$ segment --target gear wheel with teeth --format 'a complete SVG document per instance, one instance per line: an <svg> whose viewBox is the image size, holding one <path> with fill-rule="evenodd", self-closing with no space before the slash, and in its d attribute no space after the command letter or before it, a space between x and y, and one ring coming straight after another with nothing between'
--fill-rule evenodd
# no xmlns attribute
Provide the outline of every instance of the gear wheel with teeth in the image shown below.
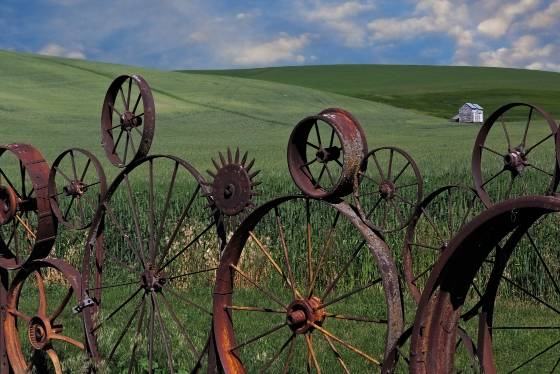
<svg viewBox="0 0 560 374"><path fill-rule="evenodd" d="M238 148L233 156L231 150L228 146L227 154L227 158L219 151L219 163L212 158L212 162L217 171L207 170L208 174L214 179L210 184L211 190L210 195L217 209L226 216L235 216L241 213L246 209L254 206L251 199L258 194L254 189L261 182L255 182L254 178L260 173L260 169L251 173L255 160L247 161L248 152L245 152L241 158L239 148Z"/></svg>

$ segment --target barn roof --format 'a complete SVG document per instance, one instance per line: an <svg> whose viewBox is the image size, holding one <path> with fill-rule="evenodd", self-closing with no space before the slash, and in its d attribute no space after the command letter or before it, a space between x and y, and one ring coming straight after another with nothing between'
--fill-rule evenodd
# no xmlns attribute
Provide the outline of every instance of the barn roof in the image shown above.
<svg viewBox="0 0 560 374"><path fill-rule="evenodd" d="M479 105L475 103L466 103L464 104L468 106L472 109L478 109L482 110L484 108Z"/></svg>

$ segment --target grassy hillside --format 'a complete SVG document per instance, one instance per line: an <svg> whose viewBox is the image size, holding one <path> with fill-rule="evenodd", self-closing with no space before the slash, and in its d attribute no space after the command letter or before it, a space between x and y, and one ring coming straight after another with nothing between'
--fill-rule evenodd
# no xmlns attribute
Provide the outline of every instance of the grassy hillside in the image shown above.
<svg viewBox="0 0 560 374"><path fill-rule="evenodd" d="M556 73L516 69L441 66L359 65L331 65L326 66L277 67L253 69L199 71L187 71L191 73L214 74L292 84L390 104L398 107L410 109L443 118L451 118L463 102L477 102L491 112L503 103L517 101L526 101L538 105L560 117L560 74Z"/></svg>
<svg viewBox="0 0 560 374"><path fill-rule="evenodd" d="M3 51L0 55L0 78L2 82L0 93L0 136L2 143L28 142L37 146L49 161L53 161L57 154L69 147L83 147L96 153L107 167L108 173L113 175L118 171L109 165L100 146L99 123L101 105L108 85L118 74L139 73L145 77L154 91L157 115L155 138L151 153L170 153L185 158L202 172L211 165L210 159L228 146L238 146L257 158L257 165L264 170L264 177L278 177L288 180L285 151L288 137L294 125L305 116L316 113L325 108L335 106L346 108L357 116L363 125L371 148L386 145L396 145L408 150L413 154L425 174L430 176L461 175L461 179L468 173L471 147L478 128L454 125L444 120L383 104L316 90L270 82L221 76L167 72L124 66L9 52ZM447 161L442 165L434 164L432 160L444 156ZM288 181L283 190L294 190Z"/></svg>

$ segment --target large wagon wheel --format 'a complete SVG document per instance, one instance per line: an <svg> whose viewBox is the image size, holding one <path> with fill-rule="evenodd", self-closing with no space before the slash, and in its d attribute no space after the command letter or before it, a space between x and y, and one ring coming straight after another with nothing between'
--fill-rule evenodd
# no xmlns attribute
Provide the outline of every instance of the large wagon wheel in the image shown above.
<svg viewBox="0 0 560 374"><path fill-rule="evenodd" d="M105 175L102 166L96 157L88 151L77 148L71 148L60 154L55 160L51 168L49 176L49 196L52 209L59 221L68 228L80 230L90 226L98 206L102 200L107 188Z"/></svg>
<svg viewBox="0 0 560 374"><path fill-rule="evenodd" d="M305 118L296 125L290 137L288 147L288 165L290 173L297 187L306 195L317 198L342 197L351 193L353 189L353 180L360 167L360 163L367 151L367 145L364 133L359 123L350 113L338 108L332 108L323 111L317 115Z"/></svg>
<svg viewBox="0 0 560 374"><path fill-rule="evenodd" d="M423 183L421 174L413 158L403 150L395 147L382 147L370 151L362 161L362 165L355 178L354 185L354 200L361 216L376 229L385 233L397 231L407 226L413 217L416 207L422 199Z"/></svg>
<svg viewBox="0 0 560 374"><path fill-rule="evenodd" d="M82 316L78 313L82 304L81 295L81 281L79 272L67 263L58 259L34 260L16 274L10 287L6 311L6 318L3 326L6 342L6 347L12 369L16 373L38 372L43 373L51 372L61 374L64 366L66 371L86 370L88 363L88 344L84 333Z"/></svg>
<svg viewBox="0 0 560 374"><path fill-rule="evenodd" d="M109 187L104 201L89 234L83 269L83 288L86 295L96 300L98 307L84 310L86 329L95 335L97 351L91 352L96 360L101 360L113 370L141 372L198 370L207 364L201 363L208 351L211 322L211 292L219 257L220 244L216 234L218 218L209 208L208 188L202 176L188 163L176 157L158 155L139 160L127 166ZM210 362L209 367L215 366L215 362Z"/></svg>
<svg viewBox="0 0 560 374"><path fill-rule="evenodd" d="M221 259L214 292L214 330L220 361L226 373L299 371L306 367L308 371L335 370L347 372L367 372L378 367L401 333L403 320L401 301L396 269L386 245L361 219L350 206L343 202L332 204L306 197L296 196L276 199L257 208L247 218L228 243Z"/></svg>
<svg viewBox="0 0 560 374"><path fill-rule="evenodd" d="M485 209L475 191L470 188L456 185L450 185L438 189L426 197L417 207L406 233L403 249L403 267L404 277L410 292L416 302L418 302L426 281L438 258L447 248L451 240L461 229L469 221Z"/></svg>
<svg viewBox="0 0 560 374"><path fill-rule="evenodd" d="M51 210L48 195L48 183L49 167L39 151L27 144L11 144L4 146L0 146L0 216L0 267L7 269L15 269L30 260L47 257L56 239L56 219Z"/></svg>
<svg viewBox="0 0 560 374"><path fill-rule="evenodd" d="M514 199L495 205L470 222L453 240L436 265L428 282L417 311L412 335L411 356L411 370L418 373L451 372L457 363L453 345L457 332L454 326L467 323L478 344L477 354L480 370L486 373L501 372L554 372L559 369L560 357L560 306L560 294L558 272L554 270L558 265L557 231L560 200L550 197L532 196Z"/></svg>
<svg viewBox="0 0 560 374"><path fill-rule="evenodd" d="M480 130L476 139L472 157L472 171L475 187L481 199L487 207L497 202L513 197L534 194L552 194L556 191L560 178L556 159L560 152L560 148L556 147L555 136L558 126L549 114L538 107L524 103L510 103L499 108L489 117Z"/></svg>
<svg viewBox="0 0 560 374"><path fill-rule="evenodd" d="M147 155L151 145L155 129L155 107L151 90L144 78L139 75L123 75L118 77L111 83L106 94L102 109L101 122L101 132L102 144L108 158L112 164L118 167L122 167Z"/></svg>

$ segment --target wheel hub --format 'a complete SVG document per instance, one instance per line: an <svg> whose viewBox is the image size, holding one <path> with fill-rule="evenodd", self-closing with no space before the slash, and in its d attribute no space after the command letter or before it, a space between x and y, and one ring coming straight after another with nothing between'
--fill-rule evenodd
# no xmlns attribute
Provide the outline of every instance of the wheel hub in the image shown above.
<svg viewBox="0 0 560 374"><path fill-rule="evenodd" d="M12 188L5 186L0 186L0 226L8 223L12 220L15 215L17 208L17 196Z"/></svg>
<svg viewBox="0 0 560 374"><path fill-rule="evenodd" d="M138 127L142 125L142 118L137 116L133 113L128 111L126 111L121 115L120 120L121 127L126 131L130 131L133 128Z"/></svg>
<svg viewBox="0 0 560 374"><path fill-rule="evenodd" d="M396 188L393 182L387 180L382 182L379 186L379 192L382 198L386 200L392 200L396 192Z"/></svg>
<svg viewBox="0 0 560 374"><path fill-rule="evenodd" d="M87 188L86 184L80 181L73 180L69 185L63 187L63 191L66 196L80 197L86 193L87 189Z"/></svg>
<svg viewBox="0 0 560 374"><path fill-rule="evenodd" d="M516 174L518 174L522 172L526 165L527 161L526 155L522 149L516 148L504 156L504 168Z"/></svg>
<svg viewBox="0 0 560 374"><path fill-rule="evenodd" d="M34 316L29 322L28 327L28 337L31 344L34 348L39 350L44 348L50 341L48 332L50 328L50 323L38 316Z"/></svg>
<svg viewBox="0 0 560 374"><path fill-rule="evenodd" d="M339 159L341 151L342 150L338 147L335 146L324 148L321 147L316 153L316 157L317 161L321 163L325 163Z"/></svg>
<svg viewBox="0 0 560 374"><path fill-rule="evenodd" d="M141 277L142 286L146 292L160 292L163 288L166 283L167 279L164 273L160 273L155 267L149 266L148 270L143 273Z"/></svg>
<svg viewBox="0 0 560 374"><path fill-rule="evenodd" d="M287 310L286 320L290 328L294 333L303 334L313 330L314 328L312 324L321 325L326 317L326 312L323 308L319 308L321 304L321 300L316 297L310 297L312 298L294 300L289 306Z"/></svg>

